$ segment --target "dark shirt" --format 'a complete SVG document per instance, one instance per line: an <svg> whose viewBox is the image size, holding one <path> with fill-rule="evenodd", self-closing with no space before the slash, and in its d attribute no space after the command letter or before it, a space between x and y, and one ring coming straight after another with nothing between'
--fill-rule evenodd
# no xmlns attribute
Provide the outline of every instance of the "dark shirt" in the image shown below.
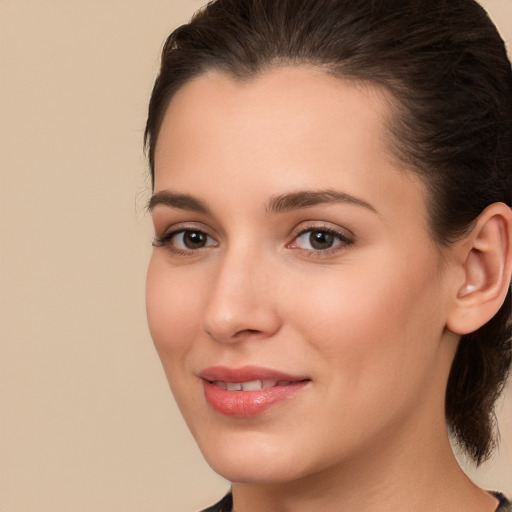
<svg viewBox="0 0 512 512"><path fill-rule="evenodd" d="M500 502L498 507L495 512L512 512L512 503L507 500L503 494L496 492L492 492L492 493L499 501Z"/></svg>
<svg viewBox="0 0 512 512"><path fill-rule="evenodd" d="M203 510L202 512L232 512L233 502L232 495L230 491L223 499L216 504L208 508Z"/></svg>
<svg viewBox="0 0 512 512"><path fill-rule="evenodd" d="M203 512L232 512L233 502L231 493L228 493L221 501L214 505L202 511ZM501 493L493 492L492 493L499 501L499 505L495 512L512 512L512 504Z"/></svg>

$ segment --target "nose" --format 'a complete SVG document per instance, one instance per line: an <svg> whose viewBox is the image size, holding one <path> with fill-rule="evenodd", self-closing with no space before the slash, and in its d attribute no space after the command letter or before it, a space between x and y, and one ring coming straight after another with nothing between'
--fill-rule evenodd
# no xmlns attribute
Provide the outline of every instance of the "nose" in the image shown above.
<svg viewBox="0 0 512 512"><path fill-rule="evenodd" d="M211 292L204 311L203 329L210 337L219 342L226 343L239 342L246 339L263 339L271 337L280 329L281 321L278 311L277 303L275 271L268 265L262 257L255 258L254 255L243 255L234 251L230 255L226 255L218 265L216 274L212 284Z"/></svg>

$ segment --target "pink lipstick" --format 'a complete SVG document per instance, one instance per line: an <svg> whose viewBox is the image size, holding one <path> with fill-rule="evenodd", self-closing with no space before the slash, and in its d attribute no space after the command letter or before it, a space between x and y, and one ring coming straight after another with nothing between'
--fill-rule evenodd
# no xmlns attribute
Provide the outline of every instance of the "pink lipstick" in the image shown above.
<svg viewBox="0 0 512 512"><path fill-rule="evenodd" d="M292 397L310 382L310 378L295 376L274 370L252 366L247 366L236 369L217 366L204 369L199 375L203 382L206 400L212 408L218 412L227 416L244 417L254 416L262 413L276 404Z"/></svg>

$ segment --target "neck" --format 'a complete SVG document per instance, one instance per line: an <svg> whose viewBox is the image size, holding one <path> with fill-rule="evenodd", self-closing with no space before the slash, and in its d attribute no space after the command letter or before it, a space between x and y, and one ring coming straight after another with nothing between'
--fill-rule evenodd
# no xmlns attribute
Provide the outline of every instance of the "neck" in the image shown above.
<svg viewBox="0 0 512 512"><path fill-rule="evenodd" d="M411 444L415 448L404 450L404 434L394 436L398 443L390 439L378 441L379 448L365 451L369 456L349 459L341 466L326 468L322 471L293 482L274 484L255 484L233 483L234 512L254 512L264 510L268 512L309 512L316 509L325 512L355 511L364 512L394 512L405 509L420 512L443 512L447 510L464 510L468 512L493 512L497 506L497 500L477 487L463 472L454 456L443 424L442 432Z"/></svg>

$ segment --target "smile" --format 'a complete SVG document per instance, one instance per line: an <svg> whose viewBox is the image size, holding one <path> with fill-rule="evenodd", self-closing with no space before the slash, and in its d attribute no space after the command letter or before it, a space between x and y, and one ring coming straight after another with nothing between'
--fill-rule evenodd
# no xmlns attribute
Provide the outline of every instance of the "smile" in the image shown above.
<svg viewBox="0 0 512 512"><path fill-rule="evenodd" d="M209 406L216 412L224 416L243 418L256 416L294 397L311 383L311 379L292 375L278 371L264 368L251 366L235 369L217 366L205 369L199 375L203 385L205 399Z"/></svg>

